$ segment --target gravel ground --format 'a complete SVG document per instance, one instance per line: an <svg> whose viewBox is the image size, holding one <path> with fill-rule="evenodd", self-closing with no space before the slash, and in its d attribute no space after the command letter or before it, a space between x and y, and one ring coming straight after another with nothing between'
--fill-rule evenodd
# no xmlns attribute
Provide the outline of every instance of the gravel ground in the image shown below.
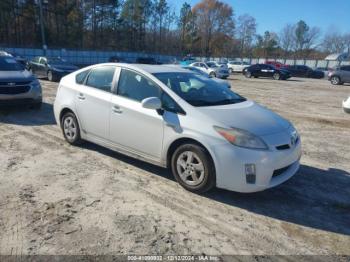
<svg viewBox="0 0 350 262"><path fill-rule="evenodd" d="M288 81L275 81L267 79L246 79L239 75L233 75L230 79L234 90L244 96L272 109L293 122L301 134L303 147L302 166L298 174L281 186L260 193L242 194L216 189L204 195L198 195L187 192L175 182L170 172L161 168L132 159L90 143L77 147L70 146L64 141L60 129L55 125L52 106L58 84L42 81L45 102L41 110L14 109L0 111L0 255L51 254L208 254L212 255L227 254L339 254L350 255L350 116L342 112L341 101L350 94L350 86L333 87L327 80L292 79Z"/></svg>

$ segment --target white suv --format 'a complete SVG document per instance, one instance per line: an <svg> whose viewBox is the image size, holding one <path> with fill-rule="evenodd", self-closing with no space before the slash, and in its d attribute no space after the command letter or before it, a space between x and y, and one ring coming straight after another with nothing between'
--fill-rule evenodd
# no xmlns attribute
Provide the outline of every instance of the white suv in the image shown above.
<svg viewBox="0 0 350 262"><path fill-rule="evenodd" d="M236 61L231 61L227 63L227 65L228 69L231 74L234 72L243 72L244 69L250 66L250 64L246 62Z"/></svg>
<svg viewBox="0 0 350 262"><path fill-rule="evenodd" d="M291 123L269 110L240 96L224 86L208 78L195 73L172 66L146 65L134 65L109 63L90 66L63 77L59 85L54 105L54 114L67 142L75 145L85 140L90 141L142 160L164 167L170 167L177 181L188 190L195 192L203 192L215 186L241 192L252 192L266 189L284 182L298 171L301 152L301 142L297 132Z"/></svg>

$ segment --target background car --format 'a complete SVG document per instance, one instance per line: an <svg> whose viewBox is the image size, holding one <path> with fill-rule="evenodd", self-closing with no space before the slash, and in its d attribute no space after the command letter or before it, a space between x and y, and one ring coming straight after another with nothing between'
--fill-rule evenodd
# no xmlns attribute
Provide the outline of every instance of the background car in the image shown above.
<svg viewBox="0 0 350 262"><path fill-rule="evenodd" d="M339 66L334 69L334 70L329 72L328 76L328 80L334 85L340 85L344 83L350 83L350 65L345 65L347 66Z"/></svg>
<svg viewBox="0 0 350 262"><path fill-rule="evenodd" d="M42 101L42 91L41 86L38 80L28 71L11 56L0 56L0 105L6 106L21 105L29 105L33 108L38 109L41 107Z"/></svg>
<svg viewBox="0 0 350 262"><path fill-rule="evenodd" d="M156 59L152 57L139 57L136 59L136 63L141 64L154 64L152 65L160 64L162 64L157 61L156 60Z"/></svg>
<svg viewBox="0 0 350 262"><path fill-rule="evenodd" d="M344 112L345 112L350 114L350 96L345 100L343 102L343 108Z"/></svg>
<svg viewBox="0 0 350 262"><path fill-rule="evenodd" d="M29 70L38 77L42 77L46 78L50 81L58 81L64 76L77 70L79 68L78 67L60 58L56 57L35 57L30 61L28 63L28 70Z"/></svg>
<svg viewBox="0 0 350 262"><path fill-rule="evenodd" d="M195 67L189 66L182 66L183 69L191 70L192 71L208 78L210 78L214 81L228 88L231 88L231 86L229 82L223 79L221 79L214 77L211 76L205 72Z"/></svg>
<svg viewBox="0 0 350 262"><path fill-rule="evenodd" d="M197 68L208 74L212 77L215 77L225 79L229 76L229 73L227 69L220 67L222 66L217 66L216 63L210 63L208 64L204 62L196 62L189 65Z"/></svg>
<svg viewBox="0 0 350 262"><path fill-rule="evenodd" d="M315 70L305 65L290 65L285 68L286 69L290 72L292 77L297 77L314 78L319 79L324 78L325 75L323 71Z"/></svg>
<svg viewBox="0 0 350 262"><path fill-rule="evenodd" d="M276 61L266 61L265 64L273 65L274 67L278 69L285 68L286 66L286 65Z"/></svg>
<svg viewBox="0 0 350 262"><path fill-rule="evenodd" d="M206 63L209 67L214 68L214 67L217 68L221 68L228 69L227 64L225 63L214 61L207 61Z"/></svg>
<svg viewBox="0 0 350 262"><path fill-rule="evenodd" d="M247 62L241 61L231 61L227 63L228 68L229 72L230 73L232 74L233 72L237 72L241 73L244 69L250 66L251 65Z"/></svg>
<svg viewBox="0 0 350 262"><path fill-rule="evenodd" d="M290 72L284 69L276 69L274 66L265 64L256 64L246 68L243 70L243 74L248 78L255 77L255 78L262 77L271 77L276 80L285 80L291 77L291 76Z"/></svg>

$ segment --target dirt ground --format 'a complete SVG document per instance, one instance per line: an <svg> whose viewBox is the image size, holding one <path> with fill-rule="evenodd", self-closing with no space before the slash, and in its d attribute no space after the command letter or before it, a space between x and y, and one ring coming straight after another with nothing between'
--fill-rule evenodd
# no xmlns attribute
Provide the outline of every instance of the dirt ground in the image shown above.
<svg viewBox="0 0 350 262"><path fill-rule="evenodd" d="M230 79L234 90L242 95L276 111L293 122L301 134L303 148L302 165L298 174L284 184L263 192L251 194L242 194L216 189L204 195L196 195L182 189L174 180L170 172L161 168L132 159L90 143L77 147L71 146L65 142L59 129L55 124L52 105L58 84L42 81L45 102L41 110L14 109L0 111L0 255L49 254L178 254L206 254L210 255L231 254L350 254L350 116L343 113L340 102L350 94L350 84L334 88L327 80L314 80L294 78L288 81L277 81L266 79L246 79L239 75L233 75Z"/></svg>

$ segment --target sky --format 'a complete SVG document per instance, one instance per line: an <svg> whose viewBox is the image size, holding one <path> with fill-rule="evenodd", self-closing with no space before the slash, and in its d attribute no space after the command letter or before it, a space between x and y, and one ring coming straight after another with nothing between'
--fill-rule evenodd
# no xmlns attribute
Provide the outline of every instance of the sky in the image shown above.
<svg viewBox="0 0 350 262"><path fill-rule="evenodd" d="M233 7L235 18L243 14L248 14L255 17L258 25L257 30L258 34L262 34L267 30L279 33L284 26L287 22L293 24L303 19L310 27L315 26L320 27L323 34L329 31L337 31L341 33L350 32L350 0L220 0L225 2ZM183 3L187 2L192 6L199 2L199 0L168 0L169 5L179 11Z"/></svg>

